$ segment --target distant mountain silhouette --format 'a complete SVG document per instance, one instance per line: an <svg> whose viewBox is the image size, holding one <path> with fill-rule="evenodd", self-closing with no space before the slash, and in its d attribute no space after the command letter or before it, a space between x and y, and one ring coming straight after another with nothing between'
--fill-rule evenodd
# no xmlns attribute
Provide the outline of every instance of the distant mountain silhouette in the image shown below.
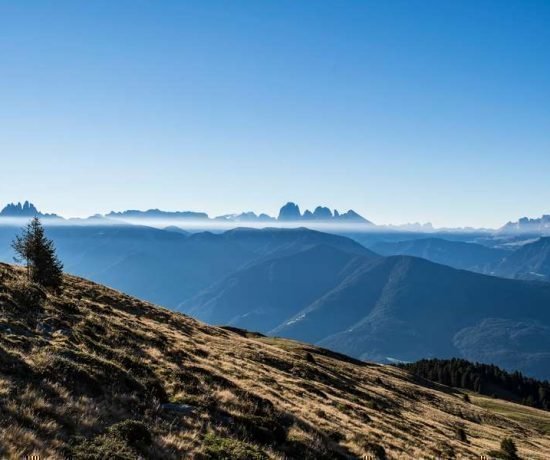
<svg viewBox="0 0 550 460"><path fill-rule="evenodd" d="M299 221L302 217L300 211L299 206L292 202L288 202L288 203L281 207L278 217L278 221Z"/></svg>
<svg viewBox="0 0 550 460"><path fill-rule="evenodd" d="M250 211L237 214L229 214L216 217L215 220L229 222L271 222L276 220L276 219L264 213L258 215L255 213Z"/></svg>
<svg viewBox="0 0 550 460"><path fill-rule="evenodd" d="M46 214L42 213L36 208L34 204L30 203L28 200L23 203L10 203L5 206L0 212L0 217L47 217L58 218L59 216L52 214Z"/></svg>
<svg viewBox="0 0 550 460"><path fill-rule="evenodd" d="M438 263L461 269L465 269L485 273L491 271L491 266L501 261L511 251L484 246L479 244L448 240L441 238L422 238L397 242L379 242L370 247L372 250L382 255L388 256L395 255L406 255L420 257Z"/></svg>
<svg viewBox="0 0 550 460"><path fill-rule="evenodd" d="M310 221L325 222L340 222L357 223L372 224L372 223L358 214L354 211L350 210L345 213L341 214L335 209L333 213L329 208L321 206L316 207L314 211L306 210L302 216L299 206L293 202L289 202L280 209L279 215L277 220L284 222Z"/></svg>
<svg viewBox="0 0 550 460"><path fill-rule="evenodd" d="M182 219L197 220L208 219L208 215L203 212L181 211L164 211L157 209L151 209L146 211L134 210L129 210L118 212L113 211L107 214L106 217L113 218L143 218L166 219Z"/></svg>
<svg viewBox="0 0 550 460"><path fill-rule="evenodd" d="M512 253L508 255L499 263L494 266L493 272L500 276L511 277L521 279L527 279L545 281L550 282L550 237L542 237L536 241L522 246Z"/></svg>
<svg viewBox="0 0 550 460"><path fill-rule="evenodd" d="M338 221L357 222L371 224L373 223L364 218L354 211L352 210L348 210L348 211L342 214L336 214L337 212L336 210L335 213L334 220Z"/></svg>
<svg viewBox="0 0 550 460"><path fill-rule="evenodd" d="M539 218L533 218L533 219L525 217L521 218L516 222L509 222L500 229L499 232L504 233L521 233L546 234L550 234L550 215L544 215Z"/></svg>
<svg viewBox="0 0 550 460"><path fill-rule="evenodd" d="M277 219L264 213L258 214L250 211L234 214L227 214L218 216L212 219L205 212L179 211L172 212L155 209L151 209L146 211L134 210L129 210L118 212L112 211L104 217L124 220L125 219L173 219L226 222L250 223L255 222L264 223L277 221L282 222L311 222L356 223L373 224L352 210L340 214L336 209L333 213L328 207L318 206L313 212L306 210L302 216L299 206L293 202L289 202L281 208Z"/></svg>

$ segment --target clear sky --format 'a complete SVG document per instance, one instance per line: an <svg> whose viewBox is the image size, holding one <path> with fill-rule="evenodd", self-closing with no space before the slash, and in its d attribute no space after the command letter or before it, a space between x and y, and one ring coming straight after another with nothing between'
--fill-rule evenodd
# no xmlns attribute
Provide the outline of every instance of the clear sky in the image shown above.
<svg viewBox="0 0 550 460"><path fill-rule="evenodd" d="M126 0L62 1L0 1L0 203L29 199L45 211L77 216L112 210L158 207L169 210L203 210L213 215L248 210L276 213L281 204L292 199L305 208L320 204L343 210L352 208L377 223L432 222L437 225L498 226L511 219L550 213L550 1L396 1L308 1L186 1Z"/></svg>

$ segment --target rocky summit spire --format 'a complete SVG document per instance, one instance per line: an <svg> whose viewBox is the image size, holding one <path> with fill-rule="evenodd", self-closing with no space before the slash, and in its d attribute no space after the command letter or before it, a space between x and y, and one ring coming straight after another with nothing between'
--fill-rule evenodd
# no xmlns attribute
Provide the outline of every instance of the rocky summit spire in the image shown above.
<svg viewBox="0 0 550 460"><path fill-rule="evenodd" d="M28 201L23 202L25 203L17 202L19 203L10 203L5 206L0 212L0 217L30 218L34 217L47 218L60 218L55 214L48 214L40 212L36 207L36 206Z"/></svg>
<svg viewBox="0 0 550 460"><path fill-rule="evenodd" d="M25 201L22 205L20 202L16 203L10 203L3 208L0 212L0 216L9 217L28 217L41 216L41 214L38 210L31 202Z"/></svg>
<svg viewBox="0 0 550 460"><path fill-rule="evenodd" d="M367 224L373 224L354 211L350 210L344 213L341 213L336 210L332 211L327 207L321 206L317 206L313 212L306 210L303 215L300 212L299 206L293 202L289 202L280 209L279 215L277 220L282 221L305 221L328 222L362 223Z"/></svg>
<svg viewBox="0 0 550 460"><path fill-rule="evenodd" d="M302 216L300 212L299 206L291 202L286 203L280 210L278 218L279 221L293 221L300 220Z"/></svg>

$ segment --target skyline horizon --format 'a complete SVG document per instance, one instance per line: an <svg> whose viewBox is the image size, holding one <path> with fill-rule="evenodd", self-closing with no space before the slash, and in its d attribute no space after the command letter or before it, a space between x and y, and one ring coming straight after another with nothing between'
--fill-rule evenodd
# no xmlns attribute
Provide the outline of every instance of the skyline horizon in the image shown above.
<svg viewBox="0 0 550 460"><path fill-rule="evenodd" d="M197 209L216 215L250 209L273 214L289 198L310 208L322 202L334 209L351 208L376 223L429 222L438 227L497 227L517 216L538 216L549 213L550 193L547 175L550 165L550 60L541 57L550 55L550 3L536 0L524 2L414 0L327 2L185 1L143 2L98 0L79 4L66 0L48 3L31 0L23 3L0 3L0 149L3 155L0 196L21 196L59 214L80 215L134 208Z"/></svg>
<svg viewBox="0 0 550 460"><path fill-rule="evenodd" d="M138 207L114 209L108 209L95 212L75 214L66 213L44 208L32 200L0 201L0 212L9 205L22 205L28 203L36 208L39 213L61 218L68 221L73 220L83 220L99 216L123 220L129 222L133 220L143 222L149 220L152 224L162 222L163 218L112 216L108 214L121 214L128 211L135 211L144 213L150 211L158 211L164 213L172 213L185 212L206 214L206 219L181 218L181 222L199 227L203 224L204 220L209 220L211 224L233 228L237 224L241 226L255 225L262 229L270 224L288 225L300 223L309 223L313 225L326 224L334 226L353 226L396 227L425 227L425 231L436 230L450 230L454 229L475 230L498 230L508 224L515 223L522 219L539 219L550 214L544 212L537 216L522 215L511 218L497 226L479 226L471 225L443 226L437 225L432 221L384 222L375 221L370 216L352 208L343 208L339 209L321 204L309 207L302 207L297 201L287 201L274 212L259 211L250 209L232 212L212 213L205 209L193 209L184 207L171 209L160 206L150 207ZM313 211L318 208L328 208L331 212L338 211L341 215L348 212L354 212L369 222L366 223L356 222L354 223L342 222L329 223L325 220L313 220L303 219L305 211ZM281 208L290 204L295 204L299 208L302 218L295 220L282 221L277 219ZM257 216L265 215L274 220L262 222L234 221L225 221L219 219L228 216L238 216L247 213L253 213ZM164 222L168 225L174 222L175 218L169 218ZM19 219L19 217L5 216L0 216L4 219Z"/></svg>

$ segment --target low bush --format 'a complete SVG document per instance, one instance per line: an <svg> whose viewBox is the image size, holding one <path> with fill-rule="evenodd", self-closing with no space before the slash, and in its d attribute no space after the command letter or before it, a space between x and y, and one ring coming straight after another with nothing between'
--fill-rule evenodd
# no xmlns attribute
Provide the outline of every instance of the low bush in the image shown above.
<svg viewBox="0 0 550 460"><path fill-rule="evenodd" d="M203 451L207 459L212 460L265 460L269 458L264 452L257 447L253 445L237 439L221 437L213 433L209 433L204 437Z"/></svg>
<svg viewBox="0 0 550 460"><path fill-rule="evenodd" d="M126 460L132 460L143 457L152 443L152 437L146 425L140 421L132 420L125 420L111 426L106 433L97 436L91 439L86 439L81 441L77 440L74 447L69 452L69 457L78 460L101 460L105 459Z"/></svg>

